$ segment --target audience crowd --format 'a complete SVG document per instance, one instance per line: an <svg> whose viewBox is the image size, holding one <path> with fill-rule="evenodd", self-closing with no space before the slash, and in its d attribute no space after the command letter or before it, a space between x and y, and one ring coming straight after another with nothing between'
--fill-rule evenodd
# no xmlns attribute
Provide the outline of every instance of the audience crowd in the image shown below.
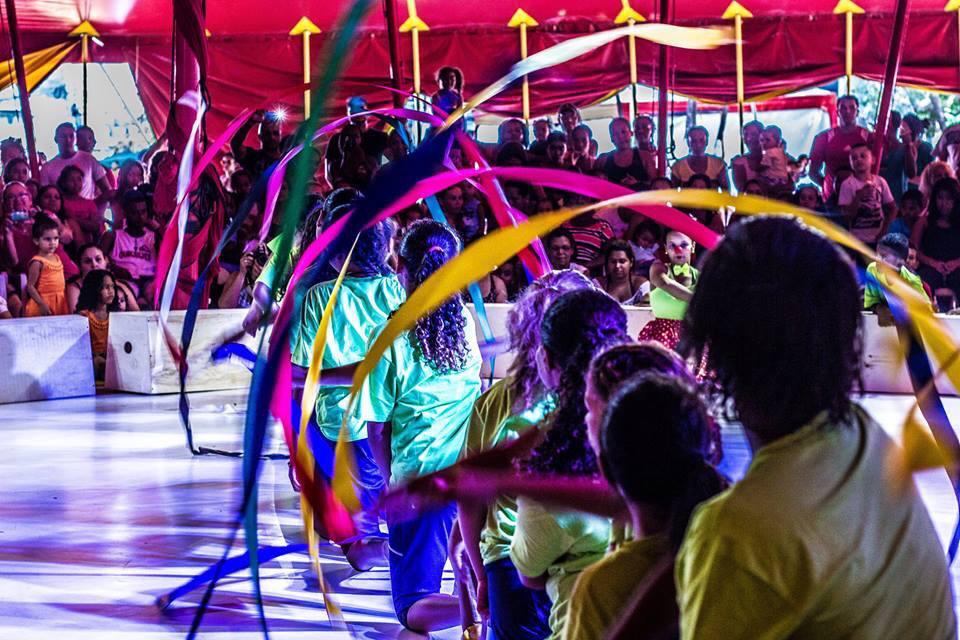
<svg viewBox="0 0 960 640"><path fill-rule="evenodd" d="M614 118L607 128L614 150L598 155L596 138L572 103L528 128L517 118L501 123L498 143L480 146L493 165L554 168L599 177L632 189L714 189L781 199L818 211L879 252L860 283L847 256L789 219L740 220L733 210L691 210L686 213L726 237L712 255L699 255L691 239L624 208L584 213L543 238L553 271L532 282L516 258L476 282L486 303L512 302L507 335L514 358L507 376L481 393L481 354L472 317L457 296L421 318L388 348L361 389L355 412L345 417L349 376L393 310L463 248L497 228L488 202L470 181L448 188L436 198L447 224L432 219L425 205L415 205L359 234L332 319L320 388L308 430L309 446L330 449L344 436L357 464L352 480L365 511L355 515L357 536L335 540L354 569L388 564L394 608L404 626L422 632L462 623L462 603L441 591L441 576L448 557L460 578L476 581L477 604L495 638L716 637L955 637L949 573L935 531L915 490L896 496L879 489L892 448L889 438L850 398L859 377L858 328L863 308L889 316L880 283L894 270L941 312L953 311L960 288L960 130L948 130L936 148L923 140L924 123L911 114L891 120L880 171L874 173L873 133L859 124L856 98L839 99L839 125L817 135L808 158L788 156L779 128L750 121L743 130L746 151L729 162L707 153L710 132L696 125L687 132L689 154L659 168L651 117ZM80 314L89 320L96 372L105 367L110 313L153 308L159 243L176 205L177 157L166 149L123 164L115 177L94 158L94 132L63 123L54 132L59 152L33 177L17 141L4 141L0 263L0 314L4 318ZM282 121L257 111L191 196L179 293L189 293L208 254L262 175L289 147ZM377 171L408 153L402 133L357 116L322 147L292 258L295 262L314 237L346 214ZM202 306L249 309L243 326L251 333L276 311L268 284L275 274L279 214L261 243L264 203L258 202L224 251ZM743 481L730 487L715 466L723 457L715 417L696 392L706 374L747 431L756 458ZM291 360L302 375L309 366L319 321L345 254L322 264L292 329ZM506 181L502 189L511 206L528 216L588 201L565 190ZM444 68L434 100L450 109L462 104L462 73ZM623 305L650 305L655 319L633 343ZM371 510L389 489L402 506L385 510L386 534ZM449 160L463 167L464 151L454 146ZM367 109L361 98L347 104L350 115ZM818 478L797 492L797 478ZM245 144L255 126L259 145ZM278 212L290 194L282 188Z"/></svg>

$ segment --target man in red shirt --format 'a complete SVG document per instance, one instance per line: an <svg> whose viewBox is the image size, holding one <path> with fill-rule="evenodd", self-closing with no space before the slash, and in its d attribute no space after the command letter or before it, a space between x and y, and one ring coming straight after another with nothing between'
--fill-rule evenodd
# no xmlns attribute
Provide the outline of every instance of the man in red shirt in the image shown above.
<svg viewBox="0 0 960 640"><path fill-rule="evenodd" d="M859 102L856 97L848 95L838 99L838 108L839 126L823 131L815 137L810 156L809 177L822 188L825 201L838 190L835 180L839 172L850 172L849 156L851 148L858 144L872 144L873 134L867 129L858 125Z"/></svg>

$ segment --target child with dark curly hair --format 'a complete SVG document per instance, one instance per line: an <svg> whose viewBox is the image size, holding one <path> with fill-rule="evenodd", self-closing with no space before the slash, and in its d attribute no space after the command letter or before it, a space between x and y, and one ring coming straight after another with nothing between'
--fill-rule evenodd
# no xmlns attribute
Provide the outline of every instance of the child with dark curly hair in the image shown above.
<svg viewBox="0 0 960 640"><path fill-rule="evenodd" d="M536 355L540 341L539 327L544 314L553 302L566 292L591 288L592 284L587 277L570 269L546 273L525 289L508 314L507 327L510 349L514 356L507 377L495 383L479 397L473 408L463 455L466 459L499 446L523 447L522 441L530 439L531 433L552 405L537 372ZM477 602L479 613L489 615L489 630L492 640L539 640L549 634L547 620L551 604L544 591L530 589L521 584L514 566L509 557L510 543L516 526L517 512L516 498L506 493L489 499L458 502L458 517L466 552L478 581Z"/></svg>
<svg viewBox="0 0 960 640"><path fill-rule="evenodd" d="M588 440L584 399L585 373L594 355L605 347L628 340L626 315L619 303L605 293L596 290L584 289L563 294L549 307L540 325L541 344L537 352L537 364L544 387L553 392L556 408L547 416L544 438L521 463L521 468L533 474L589 477L599 474L597 460ZM509 554L525 586L546 590L552 602L549 623L553 640L562 636L567 610L567 600L579 572L603 556L609 539L610 524L608 519L574 511L551 509L534 500L521 496L518 500L517 522Z"/></svg>
<svg viewBox="0 0 960 640"><path fill-rule="evenodd" d="M935 528L912 479L891 487L888 462L897 445L850 396L860 379L862 323L858 284L851 261L830 241L789 218L752 218L732 227L707 258L686 315L680 354L698 360L704 357L719 391L718 403L741 421L754 456L742 480L696 509L677 557L676 581L683 639L746 638L955 639L957 626L948 564Z"/></svg>
<svg viewBox="0 0 960 640"><path fill-rule="evenodd" d="M399 336L385 352L358 394L357 418L367 422L367 437L384 479L395 486L455 464L462 450L473 405L479 394L481 358L475 325L460 296L454 295L434 311L420 318L412 329ZM451 627L461 622L458 598L440 593L442 572L447 558L447 545L456 517L455 504L449 503L435 510L419 514L400 508L388 511L391 589L397 617L405 627L420 632ZM398 255L398 276L408 295L459 253L462 246L452 228L432 220L421 220L412 224L403 238Z"/></svg>

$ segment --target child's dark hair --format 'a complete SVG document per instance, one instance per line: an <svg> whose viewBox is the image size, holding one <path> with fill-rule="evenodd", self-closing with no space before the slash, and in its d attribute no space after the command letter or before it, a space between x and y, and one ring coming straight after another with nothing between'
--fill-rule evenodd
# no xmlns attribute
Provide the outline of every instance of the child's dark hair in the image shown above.
<svg viewBox="0 0 960 640"><path fill-rule="evenodd" d="M566 145L568 143L568 139L566 133L559 131L553 131L547 136L546 142L548 145L552 143L557 141L561 142Z"/></svg>
<svg viewBox="0 0 960 640"><path fill-rule="evenodd" d="M709 189L714 186L714 181L706 174L699 173L691 175L684 185L685 187L690 188L697 182L703 182L707 184Z"/></svg>
<svg viewBox="0 0 960 640"><path fill-rule="evenodd" d="M64 167L59 176L57 180L57 185L61 192L66 192L65 186L67 183L67 178L70 172L75 172L80 173L83 177L83 170L73 165L69 165Z"/></svg>
<svg viewBox="0 0 960 640"><path fill-rule="evenodd" d="M659 373L695 385L696 380L686 363L675 353L657 342L632 343L617 345L599 353L590 364L590 370L587 375L593 390L607 403L623 381L640 373L647 372ZM717 465L723 458L723 441L717 423L710 418L710 443L707 449L709 462Z"/></svg>
<svg viewBox="0 0 960 640"><path fill-rule="evenodd" d="M580 289L563 294L548 308L540 325L541 342L551 365L561 371L558 387L554 390L557 404L549 419L548 429L543 440L523 463L525 469L533 472L584 475L594 475L598 469L596 458L588 442L585 422L586 410L584 402L585 374L594 355L605 347L628 340L626 315L620 304L607 294L594 289Z"/></svg>
<svg viewBox="0 0 960 640"><path fill-rule="evenodd" d="M601 462L604 473L629 502L659 507L666 515L668 535L675 549L679 547L694 509L697 505L724 490L727 482L708 462L710 442L710 419L690 380L656 372L643 372L625 381L615 392L606 409L600 435L601 447Z"/></svg>
<svg viewBox="0 0 960 640"><path fill-rule="evenodd" d="M502 144L498 151L494 163L497 166L506 166L513 162L518 162L522 165L526 165L528 161L527 152L522 144L514 142Z"/></svg>
<svg viewBox="0 0 960 640"><path fill-rule="evenodd" d="M124 193L121 199L121 203L122 207L125 212L131 210L135 204L146 203L149 205L149 198L143 192L135 188L129 190Z"/></svg>
<svg viewBox="0 0 960 640"><path fill-rule="evenodd" d="M865 142L859 142L850 146L850 152L851 152L859 148L865 148L872 153L872 148Z"/></svg>
<svg viewBox="0 0 960 640"><path fill-rule="evenodd" d="M383 275L391 272L388 262L390 247L390 242L396 232L395 223L391 220L384 220L364 229L359 234L351 258L351 265L357 274L363 277L369 277ZM323 222L324 231L354 208L353 203L338 206L329 211Z"/></svg>
<svg viewBox="0 0 960 640"><path fill-rule="evenodd" d="M663 230L658 224L650 220L645 220L634 227L632 234L631 240L636 240L644 232L648 232L659 242L661 242L663 238Z"/></svg>
<svg viewBox="0 0 960 640"><path fill-rule="evenodd" d="M893 253L898 257L905 260L909 252L909 241L907 237L900 233L888 233L881 238L878 243L878 249L882 247L887 249Z"/></svg>
<svg viewBox="0 0 960 640"><path fill-rule="evenodd" d="M466 363L467 354L466 323L462 298L457 293L435 310L419 319L413 329L411 338L415 346L435 371L442 373L462 370ZM414 290L459 253L461 246L457 234L449 226L433 220L423 219L411 224L400 245L399 258L407 273L409 289Z"/></svg>
<svg viewBox="0 0 960 640"><path fill-rule="evenodd" d="M455 77L455 86L452 88L459 92L462 92L464 82L462 70L460 68L453 66L442 66L437 71L435 75L435 82L439 85L442 77L447 73L453 73Z"/></svg>
<svg viewBox="0 0 960 640"><path fill-rule="evenodd" d="M588 377L593 388L603 400L608 401L623 381L640 372L653 371L683 379L692 383L694 379L688 367L678 355L655 342L641 342L616 345L599 352L590 363Z"/></svg>
<svg viewBox="0 0 960 640"><path fill-rule="evenodd" d="M45 214L38 214L32 226L32 238L35 240L39 240L45 232L55 229L59 229L59 225L57 221Z"/></svg>
<svg viewBox="0 0 960 640"><path fill-rule="evenodd" d="M626 241L619 238L612 238L604 243L601 249L601 253L605 264L614 252L624 252L628 259L628 261L632 264L636 261L631 247Z"/></svg>
<svg viewBox="0 0 960 640"><path fill-rule="evenodd" d="M3 179L4 183L8 183L14 181L12 178L14 168L22 164L28 167L30 167L25 158L19 157L14 157L8 161L6 165L3 168Z"/></svg>
<svg viewBox="0 0 960 640"><path fill-rule="evenodd" d="M960 225L960 184L955 178L941 178L933 185L930 196L928 208L930 220L933 221L945 216L949 218L951 226L955 226ZM954 204L950 212L946 212L940 211L938 201L941 192L949 192Z"/></svg>
<svg viewBox="0 0 960 640"><path fill-rule="evenodd" d="M925 204L923 193L917 189L908 189L901 194L900 206L909 201L913 202L922 208Z"/></svg>
<svg viewBox="0 0 960 640"><path fill-rule="evenodd" d="M84 277L77 302L76 311L95 311L101 302L100 292L106 278L113 280L116 288L116 279L109 271L101 269L91 271ZM108 307L107 311L118 311L119 307L118 302L118 296L115 295L113 302Z"/></svg>
<svg viewBox="0 0 960 640"><path fill-rule="evenodd" d="M573 252L572 261L575 261L577 256L575 239L572 233L567 229L559 227L547 234L544 238L544 246L548 248L553 240L560 238L566 238L570 243Z"/></svg>
<svg viewBox="0 0 960 640"><path fill-rule="evenodd" d="M698 362L705 356L707 369L711 371L724 407L735 410L767 442L791 433L825 410L836 423L849 417L851 409L850 394L861 381L861 312L857 279L850 259L821 234L809 230L793 219L761 217L747 220L728 229L726 236L708 255L684 320L679 353Z"/></svg>
<svg viewBox="0 0 960 640"><path fill-rule="evenodd" d="M590 279L577 271L566 269L546 273L532 283L524 290L510 310L507 317L507 329L510 350L515 356L508 370L508 385L512 392L514 411L521 412L530 407L544 395L545 391L537 369L536 352L540 342L540 327L544 314L557 298L569 291L594 287Z"/></svg>

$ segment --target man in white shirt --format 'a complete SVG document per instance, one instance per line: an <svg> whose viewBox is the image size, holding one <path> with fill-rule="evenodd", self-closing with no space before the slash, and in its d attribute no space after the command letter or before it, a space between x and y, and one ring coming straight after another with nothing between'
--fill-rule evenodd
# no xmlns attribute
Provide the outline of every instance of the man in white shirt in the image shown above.
<svg viewBox="0 0 960 640"><path fill-rule="evenodd" d="M43 185L55 184L64 168L68 166L76 166L84 173L83 187L80 193L82 197L102 203L113 197L113 190L106 176L106 170L90 153L76 149L77 135L73 125L69 123L62 123L56 128L55 139L59 151L58 155L44 164L41 170L41 181Z"/></svg>

